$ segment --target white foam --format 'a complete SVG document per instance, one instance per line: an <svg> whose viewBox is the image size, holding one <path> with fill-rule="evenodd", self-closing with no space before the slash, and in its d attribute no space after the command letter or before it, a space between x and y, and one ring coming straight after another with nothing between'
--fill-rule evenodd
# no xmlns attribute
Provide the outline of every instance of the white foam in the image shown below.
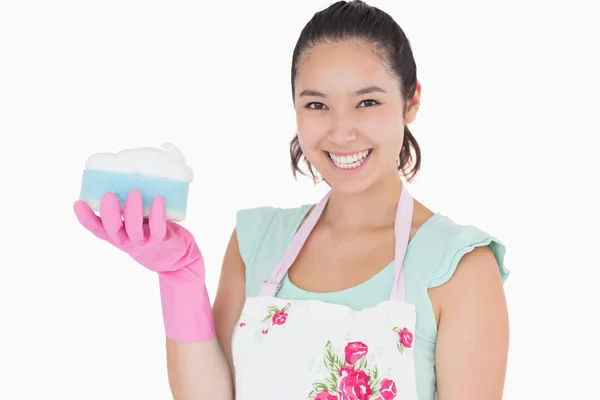
<svg viewBox="0 0 600 400"><path fill-rule="evenodd" d="M184 157L180 150L174 145L170 143L163 143L160 149L156 148L144 147L123 150L116 153L96 153L89 157L85 165L86 169L133 174L138 174L143 176L170 179L181 181L189 183L193 180L194 176L192 169L187 165Z"/></svg>

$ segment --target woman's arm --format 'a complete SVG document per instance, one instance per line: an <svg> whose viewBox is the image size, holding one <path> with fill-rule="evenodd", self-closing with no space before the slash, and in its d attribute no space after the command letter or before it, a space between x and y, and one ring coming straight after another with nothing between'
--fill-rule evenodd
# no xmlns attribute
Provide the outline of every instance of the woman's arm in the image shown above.
<svg viewBox="0 0 600 400"><path fill-rule="evenodd" d="M169 379L172 394L175 400L202 400L206 399L225 400L234 400L234 384L230 342L233 329L244 305L245 293L245 267L240 255L235 230L230 239L225 255L218 289L213 306L213 315L217 337L207 342L184 344L167 339L167 363Z"/></svg>
<svg viewBox="0 0 600 400"><path fill-rule="evenodd" d="M233 365L231 346L232 335L236 324L239 319L245 303L246 268L239 251L239 247L236 232L234 231L231 237L225 257L224 263L220 278L218 289L213 306L216 335L224 354L231 372L232 382L234 388L235 376Z"/></svg>
<svg viewBox="0 0 600 400"><path fill-rule="evenodd" d="M209 341L196 343L182 343L167 339L167 364L170 388L174 400L201 400L205 399L228 400L234 400L230 373L226 360L216 338Z"/></svg>
<svg viewBox="0 0 600 400"><path fill-rule="evenodd" d="M430 290L430 297L439 317L439 326L435 357L436 361L438 400L498 400L502 399L505 378L509 339L509 329L507 307L497 262L489 247L479 247L462 257L452 278L442 286Z"/></svg>

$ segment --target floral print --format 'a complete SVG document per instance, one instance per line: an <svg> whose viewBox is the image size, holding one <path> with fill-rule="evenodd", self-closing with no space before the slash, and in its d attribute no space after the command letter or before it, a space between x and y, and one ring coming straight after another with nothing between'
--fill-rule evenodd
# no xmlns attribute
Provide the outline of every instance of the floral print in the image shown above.
<svg viewBox="0 0 600 400"><path fill-rule="evenodd" d="M356 361L360 360L362 358L367 354L368 350L367 346L361 342L351 342L346 345L345 351L345 360L347 364L354 365Z"/></svg>
<svg viewBox="0 0 600 400"><path fill-rule="evenodd" d="M413 343L414 337L413 333L406 328L401 329L397 327L393 327L393 331L398 334L399 340L397 344L398 351L403 354L406 348L411 348Z"/></svg>
<svg viewBox="0 0 600 400"><path fill-rule="evenodd" d="M366 357L370 349L364 342L354 341L346 344L343 358L334 352L330 341L325 348L324 363L328 373L324 380L313 383L313 390L309 393L308 398L316 400L393 400L396 396L397 392L395 384L392 380L386 378L381 379L377 366L371 367L368 363Z"/></svg>
<svg viewBox="0 0 600 400"><path fill-rule="evenodd" d="M390 400L395 398L397 393L397 390L395 384L392 380L388 379L383 379L380 386L381 386L380 393L381 394L380 398L384 400Z"/></svg>
<svg viewBox="0 0 600 400"><path fill-rule="evenodd" d="M287 313L283 311L278 311L280 312L276 312L272 317L272 324L275 325L282 325L286 322L288 314Z"/></svg>
<svg viewBox="0 0 600 400"><path fill-rule="evenodd" d="M271 327L276 326L281 326L285 324L287 320L288 316L288 311L292 304L287 303L282 309L272 305L267 307L267 314L262 320L259 327L254 333L260 337L269 334ZM246 327L247 323L243 321L248 319L243 315L239 322L238 326L241 328ZM251 324L251 326L255 324Z"/></svg>
<svg viewBox="0 0 600 400"><path fill-rule="evenodd" d="M341 379L339 385L339 389L340 397L344 399L359 400L368 399L372 396L373 392L369 384L369 376L362 370L358 370L354 369L354 366L345 366L340 368L340 373Z"/></svg>
<svg viewBox="0 0 600 400"><path fill-rule="evenodd" d="M286 369L291 375L279 370L272 371L277 382L277 391L304 392L310 400L388 400L417 399L413 379L414 325L404 325L412 318L399 316L394 308L393 323L390 317L367 321L373 323L373 329L357 328L353 321L346 325L346 319L325 314L323 321L319 310L289 301L274 301L268 298L267 302L261 301L251 313L241 315L238 324L242 333L237 344L248 350L248 357L239 364L246 364L250 360L263 359L271 365L277 365L281 358L292 359ZM255 398L263 389L260 385L246 382L245 391L251 390ZM312 320L307 321L315 313L320 324L316 325ZM290 386L286 379L295 375L294 381ZM244 365L245 368L252 369L252 365Z"/></svg>
<svg viewBox="0 0 600 400"><path fill-rule="evenodd" d="M272 325L284 325L287 320L288 314L287 312L291 305L289 302L284 307L280 309L274 306L268 306L268 313L266 317L262 321L263 323L270 320Z"/></svg>
<svg viewBox="0 0 600 400"><path fill-rule="evenodd" d="M397 396L396 382L388 377L381 376L381 372L376 364L371 366L373 358L383 355L380 348L369 349L368 345L361 341L354 341L348 336L343 351L335 351L331 341L327 342L321 364L326 368L325 376L312 384L312 389L308 395L308 399L319 400L394 400ZM274 327L284 326L288 320L291 303L287 304L281 308L272 305L267 306L267 311L260 323L260 327L255 334L266 338ZM391 329L397 337L396 346L401 354L413 347L414 335L408 328L395 326ZM247 326L245 322L240 321L239 327ZM391 370L382 372L387 375Z"/></svg>

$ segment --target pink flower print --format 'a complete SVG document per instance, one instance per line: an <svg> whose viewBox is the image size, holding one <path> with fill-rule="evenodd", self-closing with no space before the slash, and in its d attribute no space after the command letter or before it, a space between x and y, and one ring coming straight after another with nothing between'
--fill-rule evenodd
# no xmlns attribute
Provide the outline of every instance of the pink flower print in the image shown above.
<svg viewBox="0 0 600 400"><path fill-rule="evenodd" d="M369 365L376 360L367 360L368 346L362 342L351 342L346 344L342 353L335 351L331 341L326 341L323 362L326 369L326 373L323 378L312 383L312 389L308 395L308 399L319 400L394 400L397 395L397 388L395 382L388 378L380 377L378 365ZM394 332L399 333L402 329L394 328ZM398 341L397 346L402 346Z"/></svg>
<svg viewBox="0 0 600 400"><path fill-rule="evenodd" d="M239 324L239 327L245 327L246 325L246 324L242 322L242 323Z"/></svg>
<svg viewBox="0 0 600 400"><path fill-rule="evenodd" d="M379 391L381 395L380 398L383 400L391 400L395 398L397 394L397 389L395 383L391 380L386 378L382 380Z"/></svg>
<svg viewBox="0 0 600 400"><path fill-rule="evenodd" d="M331 394L327 391L322 391L324 392L320 392L314 399L315 400L338 400L338 397Z"/></svg>
<svg viewBox="0 0 600 400"><path fill-rule="evenodd" d="M283 308L279 309L278 307L272 306L267 306L268 313L262 321L264 323L269 321L273 326L278 325L284 325L287 320L288 316L287 310L292 306L288 302Z"/></svg>
<svg viewBox="0 0 600 400"><path fill-rule="evenodd" d="M262 332L263 336L264 335L268 334L268 329L263 329Z"/></svg>
<svg viewBox="0 0 600 400"><path fill-rule="evenodd" d="M353 366L345 366L340 369L341 382L340 380L339 388L340 400L369 400L372 394L372 390L369 384L369 376L362 370L355 370Z"/></svg>
<svg viewBox="0 0 600 400"><path fill-rule="evenodd" d="M288 316L288 313L281 311L279 311L274 314L272 318L272 324L275 325L282 325L285 323Z"/></svg>
<svg viewBox="0 0 600 400"><path fill-rule="evenodd" d="M410 348L412 347L413 339L413 335L407 328L403 328L403 329L399 334L399 339L401 344L406 348Z"/></svg>
<svg viewBox="0 0 600 400"><path fill-rule="evenodd" d="M395 326L392 330L398 334L399 342L397 343L397 347L401 354L407 348L411 348L413 343L414 337L413 333L411 332L405 327L401 329Z"/></svg>
<svg viewBox="0 0 600 400"><path fill-rule="evenodd" d="M359 360L366 356L368 349L367 345L361 342L351 342L346 345L345 350L345 360L347 364L353 365Z"/></svg>

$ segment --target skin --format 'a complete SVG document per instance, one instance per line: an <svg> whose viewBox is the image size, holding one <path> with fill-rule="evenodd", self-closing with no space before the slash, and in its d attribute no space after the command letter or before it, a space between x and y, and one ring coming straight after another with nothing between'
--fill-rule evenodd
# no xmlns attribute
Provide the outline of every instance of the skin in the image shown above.
<svg viewBox="0 0 600 400"><path fill-rule="evenodd" d="M323 214L289 272L289 279L302 289L314 292L329 292L343 290L359 284L381 271L394 258L394 224L397 202L403 185L395 165L402 145L404 125L414 121L420 104L421 84L406 105L406 114L402 113L404 104L397 80L367 46L357 42L344 42L333 44L318 44L303 56L296 83L295 104L299 140L305 156L331 186L332 194ZM508 319L505 299L497 263L489 247L480 247L469 253L462 258L454 275L445 285L428 290L438 326L438 337L435 357L439 400L502 399L508 348ZM245 267L239 252L235 230L226 251L218 290L213 308L218 340L233 373L230 344L233 330L243 308L245 296ZM356 174L341 174L332 168L325 152L350 153L372 148L370 159L361 172ZM410 239L434 213L416 200Z"/></svg>

